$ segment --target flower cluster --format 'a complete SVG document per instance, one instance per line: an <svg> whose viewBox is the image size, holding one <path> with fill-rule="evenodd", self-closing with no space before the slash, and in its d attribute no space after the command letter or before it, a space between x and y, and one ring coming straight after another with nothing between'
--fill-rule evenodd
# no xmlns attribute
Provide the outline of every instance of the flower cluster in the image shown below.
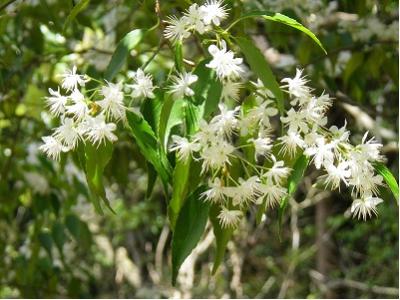
<svg viewBox="0 0 400 300"><path fill-rule="evenodd" d="M70 94L62 95L59 86L57 91L49 89L50 96L45 99L52 115L60 118L61 125L54 129L53 135L42 137L44 144L39 148L50 157L56 160L60 158L61 153L75 149L80 141L92 143L94 145L99 145L107 141L113 142L117 140L117 136L115 135L116 125L112 120L116 122L125 119L124 95L122 91L122 85L109 83L96 90L92 93L90 97L85 97L85 85L90 80L87 76L78 74L75 65L71 70L67 70L62 76L61 88ZM89 99L97 95L95 94L101 94L101 100L97 101L92 101Z"/></svg>
<svg viewBox="0 0 400 300"><path fill-rule="evenodd" d="M351 213L359 218L365 219L376 213L376 205L384 201L378 197L378 187L383 185L383 176L375 174L373 163L384 160L379 151L382 145L373 138L368 139L368 131L362 139L361 144L354 146L349 143L350 134L346 127L346 123L340 128L332 125L329 129L325 128L327 121L325 114L333 101L325 93L317 97L312 94L312 90L306 85L307 81L298 69L296 75L293 79L288 78L281 80L287 84L283 86L291 97L293 106L281 120L288 129L287 134L280 138L282 146L282 151L287 151L292 155L298 150L302 150L307 155L311 157L316 169L322 169L327 173L321 177L325 184L333 189L340 189L340 185L350 186L355 200L351 207Z"/></svg>
<svg viewBox="0 0 400 300"><path fill-rule="evenodd" d="M346 127L327 126L326 114L333 101L327 94L316 95L301 70L297 69L294 78L283 78L281 88L289 95L291 107L279 117L274 94L258 79L254 82L248 80L250 75L241 58L228 48L226 41L218 36L217 43L209 45L208 50L211 57L206 67L212 69L222 86L218 107L220 111L208 119L200 120L197 132L189 136L173 135L169 150L175 152L178 160L185 161L193 160L201 164L201 177L209 186L202 195L202 199L220 207L218 218L222 227L237 227L250 205L274 208L288 195L287 180L292 171L288 162L304 153L322 174L320 180L330 189L339 189L344 186L350 186L354 200L350 209L352 216L365 219L377 213L376 206L383 201L378 196L378 188L383 185L383 178L375 173L373 163L384 160L380 153L381 145L366 133L359 145L353 145L349 142L350 134ZM155 89L162 88L154 85L152 76L139 68L134 72L128 72L128 82L111 83L107 82L92 90L86 90L85 85L91 78L76 73L76 67L62 75L61 89L68 95L62 95L59 87L57 91L51 90L47 102L50 112L61 119L61 124L51 136L43 137L44 144L40 147L50 158L58 159L61 153L74 149L80 141L99 145L108 141L113 142L117 140L116 132L117 122L125 122L127 108L123 100L128 97L141 100L156 98ZM164 35L173 41L186 39L193 31L203 34L213 25L218 26L227 16L227 10L221 1L209 0L203 5L192 4L182 18L170 17ZM190 101L195 94L191 86L199 80L198 76L185 70L174 74L170 72L163 90L177 100ZM248 95L242 104L240 95L245 87ZM280 137L276 134L281 125L284 132ZM130 91L126 96L123 91Z"/></svg>
<svg viewBox="0 0 400 300"><path fill-rule="evenodd" d="M165 29L164 34L165 37L173 41L181 41L191 36L191 32L197 32L200 34L204 34L212 29L212 25L219 26L222 20L223 20L228 16L226 7L223 5L221 0L208 0L204 5L198 6L198 4L192 4L182 17L178 18L175 16L170 16L167 22L168 24Z"/></svg>

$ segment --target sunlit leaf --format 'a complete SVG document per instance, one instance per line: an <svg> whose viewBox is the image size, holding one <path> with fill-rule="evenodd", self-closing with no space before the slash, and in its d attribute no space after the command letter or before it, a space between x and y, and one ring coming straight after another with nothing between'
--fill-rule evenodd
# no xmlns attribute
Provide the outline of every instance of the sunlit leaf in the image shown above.
<svg viewBox="0 0 400 300"><path fill-rule="evenodd" d="M325 53L327 53L325 49L322 44L312 31L305 27L300 23L294 19L280 13L276 13L267 11L254 11L243 15L237 19L229 26L227 30L231 29L235 25L239 22L245 19L255 17L261 17L267 20L273 21L284 24L291 27L296 29L304 33L310 37Z"/></svg>
<svg viewBox="0 0 400 300"><path fill-rule="evenodd" d="M398 205L399 197L399 189L398 184L395 178L391 172L384 164L380 163L375 163L374 166L376 171L382 176L392 192L396 202Z"/></svg>
<svg viewBox="0 0 400 300"><path fill-rule="evenodd" d="M263 82L264 86L271 90L275 97L276 98L277 106L282 115L284 108L283 93L269 65L264 56L259 49L255 46L253 42L245 38L240 38L239 36L236 40L240 48L244 54L247 62L249 63L251 69L260 79Z"/></svg>
<svg viewBox="0 0 400 300"><path fill-rule="evenodd" d="M135 29L128 33L120 40L108 66L105 72L105 79L109 81L113 79L114 77L120 70L124 64L127 57L130 51L138 45L142 39L145 31L141 29Z"/></svg>

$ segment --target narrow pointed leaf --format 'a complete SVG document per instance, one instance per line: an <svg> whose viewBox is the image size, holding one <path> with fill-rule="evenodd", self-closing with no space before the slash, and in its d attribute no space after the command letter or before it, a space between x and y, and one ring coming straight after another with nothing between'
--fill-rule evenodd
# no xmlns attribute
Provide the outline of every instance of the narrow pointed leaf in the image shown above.
<svg viewBox="0 0 400 300"><path fill-rule="evenodd" d="M251 69L260 79L263 82L264 86L271 90L275 97L277 106L281 114L282 114L284 110L283 93L269 65L264 56L259 49L255 46L253 42L245 38L240 38L239 36L236 40L240 48L245 56L246 60L250 66Z"/></svg>
<svg viewBox="0 0 400 300"><path fill-rule="evenodd" d="M172 169L165 153L161 148L161 147L152 128L145 119L133 112L129 111L126 113L129 127L143 156L152 164L160 177L163 183L165 188L166 188L171 177Z"/></svg>
<svg viewBox="0 0 400 300"><path fill-rule="evenodd" d="M283 24L289 26L298 30L304 33L310 37L325 53L327 53L325 49L322 44L312 31L311 31L296 20L289 17L280 13L271 12L267 11L254 11L243 15L236 20L229 26L227 30L231 29L235 25L239 22L245 19L255 17L261 17L265 19Z"/></svg>
<svg viewBox="0 0 400 300"><path fill-rule="evenodd" d="M204 187L198 187L189 197L186 201L178 217L175 230L172 239L172 284L175 285L179 270L180 267L187 257L196 246L204 232L208 217L209 208L209 204L200 199L201 193L205 190Z"/></svg>
<svg viewBox="0 0 400 300"><path fill-rule="evenodd" d="M100 202L102 200L105 205L113 212L113 211L106 196L105 189L103 183L103 173L106 166L110 160L112 155L113 149L113 145L108 142L97 147L89 143L85 143L85 148L86 176L89 188L91 192L92 197L94 206L99 213L102 213Z"/></svg>
<svg viewBox="0 0 400 300"><path fill-rule="evenodd" d="M214 275L218 269L223 260L225 253L227 245L234 231L234 228L222 228L218 219L218 215L220 211L220 207L213 205L210 209L210 215L209 213L210 220L212 224L216 243L216 248L214 262L212 271L212 275Z"/></svg>
<svg viewBox="0 0 400 300"><path fill-rule="evenodd" d="M120 40L108 66L105 72L105 79L109 81L113 79L114 77L120 70L124 64L126 59L129 54L129 52L133 49L139 44L143 37L145 31L141 29L135 29L128 33Z"/></svg>
<svg viewBox="0 0 400 300"><path fill-rule="evenodd" d="M168 215L172 231L174 231L175 226L177 218L182 207L186 199L187 194L188 190L188 182L190 173L191 157L186 161L177 159L177 162L175 166L173 174L172 183L173 187L172 192L172 196L168 206Z"/></svg>
<svg viewBox="0 0 400 300"><path fill-rule="evenodd" d="M66 20L64 24L63 30L64 32L73 21L79 13L86 9L90 1L91 0L80 0L72 9L68 16L67 16Z"/></svg>
<svg viewBox="0 0 400 300"><path fill-rule="evenodd" d="M384 164L380 163L375 163L374 166L376 171L382 176L389 187L392 193L393 194L397 204L398 204L399 198L399 189L398 184L394 176L391 172Z"/></svg>
<svg viewBox="0 0 400 300"><path fill-rule="evenodd" d="M287 196L283 198L280 204L279 211L279 221L278 228L279 234L280 236L283 217L283 215L285 211L290 198L294 192L295 192L300 181L303 178L304 174L309 162L309 157L305 156L307 155L302 154L296 161L294 164L292 172L289 177L287 183L287 188L288 192Z"/></svg>

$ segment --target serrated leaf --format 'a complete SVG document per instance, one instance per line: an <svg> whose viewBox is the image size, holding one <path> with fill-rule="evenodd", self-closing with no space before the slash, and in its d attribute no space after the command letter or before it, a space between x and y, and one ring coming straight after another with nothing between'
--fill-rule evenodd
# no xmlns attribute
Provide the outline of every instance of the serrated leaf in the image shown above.
<svg viewBox="0 0 400 300"><path fill-rule="evenodd" d="M300 181L303 177L305 171L308 165L309 161L309 157L303 154L296 160L294 164L293 169L287 181L287 196L283 198L280 204L279 210L278 215L279 213L279 221L278 228L279 236L280 236L283 217L283 215L285 211L290 198L294 192L295 192Z"/></svg>
<svg viewBox="0 0 400 300"><path fill-rule="evenodd" d="M218 269L223 260L225 253L227 245L234 231L234 228L222 228L219 221L218 216L221 209L216 205L212 205L210 209L210 220L212 224L216 243L216 248L214 262L212 271L212 275L214 275Z"/></svg>
<svg viewBox="0 0 400 300"><path fill-rule="evenodd" d="M175 230L172 239L172 284L175 285L180 266L195 247L203 234L207 222L209 209L209 204L200 199L200 194L206 189L203 187L198 187L189 197L185 203L178 217Z"/></svg>
<svg viewBox="0 0 400 300"><path fill-rule="evenodd" d="M120 70L124 64L127 57L130 51L138 45L142 39L144 35L145 31L141 29L135 29L126 34L119 42L115 51L112 56L110 63L109 63L105 72L105 79L109 81L113 79L114 77Z"/></svg>
<svg viewBox="0 0 400 300"><path fill-rule="evenodd" d="M67 16L66 20L64 24L63 30L65 33L66 28L69 26L79 13L83 11L88 5L90 1L91 0L80 0L72 9L68 16Z"/></svg>
<svg viewBox="0 0 400 300"><path fill-rule="evenodd" d="M245 56L246 60L250 66L251 69L260 79L263 82L264 86L271 90L274 95L276 99L278 109L282 115L284 108L284 104L283 93L269 65L264 56L259 49L255 46L253 42L245 38L238 37L236 40L241 50Z"/></svg>
<svg viewBox="0 0 400 300"><path fill-rule="evenodd" d="M376 171L382 176L389 187L394 197L397 204L398 206L399 196L399 189L398 184L394 176L391 172L384 164L380 163L375 163L374 166Z"/></svg>
<svg viewBox="0 0 400 300"><path fill-rule="evenodd" d="M161 179L166 189L171 177L172 169L165 153L161 148L157 138L153 130L146 120L140 116L133 112L127 111L126 115L131 132L136 141L143 156L153 165Z"/></svg>
<svg viewBox="0 0 400 300"><path fill-rule="evenodd" d="M322 44L312 31L311 31L300 23L294 19L282 14L268 11L254 11L243 15L233 22L227 29L227 31L239 22L245 19L255 17L261 17L265 19L283 24L289 26L298 30L304 33L310 37L325 53L327 53L325 49Z"/></svg>
<svg viewBox="0 0 400 300"><path fill-rule="evenodd" d="M85 153L86 171L86 176L89 188L91 192L92 196L93 203L98 213L102 214L103 212L100 204L100 200L113 212L114 212L110 205L108 200L106 196L105 189L103 183L103 176L104 170L111 158L113 150L113 145L109 142L104 143L106 144L102 144L97 147L90 143L86 143L84 149Z"/></svg>

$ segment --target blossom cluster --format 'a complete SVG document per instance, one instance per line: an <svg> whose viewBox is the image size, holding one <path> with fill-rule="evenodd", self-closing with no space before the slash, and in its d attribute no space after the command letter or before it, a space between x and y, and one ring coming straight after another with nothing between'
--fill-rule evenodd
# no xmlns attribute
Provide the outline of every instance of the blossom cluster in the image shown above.
<svg viewBox="0 0 400 300"><path fill-rule="evenodd" d="M196 3L191 5L181 18L177 18L176 16L170 16L167 22L168 24L165 29L164 34L165 37L173 41L181 41L191 36L191 32L196 32L200 34L203 34L211 30L213 25L219 26L222 21L228 17L227 9L221 0L208 0L205 4L200 6Z"/></svg>
<svg viewBox="0 0 400 300"><path fill-rule="evenodd" d="M54 129L53 135L42 137L44 144L40 146L41 150L53 159L58 160L62 152L67 152L76 148L79 142L89 142L95 145L108 141L114 142L118 139L114 132L117 125L109 120L119 121L125 118L124 96L121 90L122 85L109 83L92 93L89 97L85 96L85 85L90 80L88 76L78 74L75 65L71 70L67 70L62 76L61 88L67 94L63 94L59 86L57 90L49 89L50 96L46 98L46 102L52 115L60 118L61 125ZM96 96L98 91L103 98L99 101L91 101L90 98Z"/></svg>
<svg viewBox="0 0 400 300"><path fill-rule="evenodd" d="M279 115L274 94L259 80L249 81L250 74L242 59L229 49L225 40L218 36L217 42L210 44L208 48L210 59L206 67L212 69L222 86L217 113L209 119L201 119L198 131L190 136L173 135L169 151L176 152L177 160L186 161L192 159L201 163L201 174L208 186L201 199L220 206L219 218L222 227L237 227L250 205L274 208L288 195L287 182L292 171L288 162L303 154L309 157L315 168L322 172L320 179L328 188L339 189L344 186L350 187L354 200L350 209L353 216L364 219L377 213L376 206L383 201L378 196L378 188L384 184L382 176L375 174L373 163L384 160L380 153L381 145L366 133L359 145L350 144L350 133L346 128L346 123L340 128L334 126L328 127L326 114L333 101L327 94L316 95L299 68L294 77L282 79L282 90L288 94L291 108ZM198 76L189 71L171 72L165 85L155 86L151 75L146 73L140 68L133 72L128 72L128 82L111 83L106 82L91 90L86 89L86 83L93 79L77 73L76 67L62 75L61 89L49 90L51 96L46 99L50 112L56 117L60 117L61 123L51 136L43 137L44 144L39 148L51 158L58 159L61 153L75 149L80 141L98 146L106 141L113 142L117 140L116 132L118 122L126 123L126 110L132 110L124 102L126 98L143 100L155 98L155 89L163 89L175 99L189 101L195 93L191 86L199 80ZM202 34L210 30L212 25L217 26L228 16L226 8L221 1L209 0L203 5L192 4L181 18L170 17L164 35L173 41L186 39L193 31ZM279 120L285 133L278 134ZM245 101L240 101L243 94L248 94ZM234 174L238 168L241 175ZM124 91L130 91L129 95L125 95Z"/></svg>

